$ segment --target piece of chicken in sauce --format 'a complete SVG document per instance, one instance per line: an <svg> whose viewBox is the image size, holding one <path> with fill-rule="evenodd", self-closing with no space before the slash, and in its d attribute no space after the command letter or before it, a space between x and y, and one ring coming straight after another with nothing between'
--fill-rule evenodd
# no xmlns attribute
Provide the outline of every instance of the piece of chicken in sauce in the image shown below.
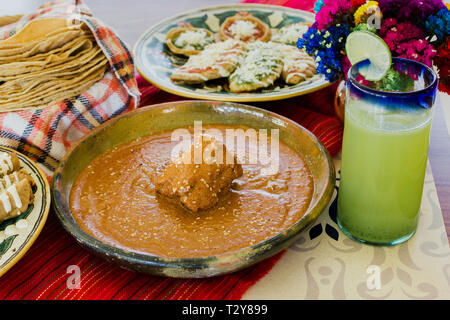
<svg viewBox="0 0 450 320"><path fill-rule="evenodd" d="M224 145L211 136L202 135L180 154L176 156L160 175L157 177L155 182L156 192L177 201L184 207L193 212L196 212L214 207L219 201L220 197L229 192L233 180L243 175L242 165L238 163L236 156L228 151Z"/></svg>

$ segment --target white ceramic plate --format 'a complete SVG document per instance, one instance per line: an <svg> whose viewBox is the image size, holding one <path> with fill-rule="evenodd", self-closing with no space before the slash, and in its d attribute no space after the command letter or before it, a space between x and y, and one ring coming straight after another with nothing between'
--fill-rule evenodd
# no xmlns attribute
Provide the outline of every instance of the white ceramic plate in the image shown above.
<svg viewBox="0 0 450 320"><path fill-rule="evenodd" d="M253 4L236 4L234 5L222 6L207 8L186 13L165 20L147 30L139 39L134 49L135 62L138 72L148 81L163 90L180 96L199 99L241 102L278 100L313 92L330 84L323 75L319 74L297 85L276 85L270 89L247 93L232 93L213 86L208 88L200 87L187 84L175 84L169 78L175 69L185 63L187 59L181 56L172 54L165 43L165 37L169 30L182 24L188 23L195 27L204 28L216 33L226 18L234 15L239 12L245 11L260 19L271 27L272 32L286 25L298 22L314 23L314 14L305 11L278 6Z"/></svg>

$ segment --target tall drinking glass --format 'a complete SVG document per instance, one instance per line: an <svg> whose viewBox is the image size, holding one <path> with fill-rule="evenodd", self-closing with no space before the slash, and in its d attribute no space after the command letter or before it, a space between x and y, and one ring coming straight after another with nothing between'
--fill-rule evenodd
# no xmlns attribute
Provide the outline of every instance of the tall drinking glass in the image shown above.
<svg viewBox="0 0 450 320"><path fill-rule="evenodd" d="M348 236L361 242L379 245L393 245L406 241L414 234L417 227L425 174L429 144L429 137L437 85L437 77L433 70L420 63L408 59L393 58L392 69L385 79L377 82L366 81L359 72L367 66L367 62L356 63L349 71L346 90L345 119L337 219L341 230Z"/></svg>

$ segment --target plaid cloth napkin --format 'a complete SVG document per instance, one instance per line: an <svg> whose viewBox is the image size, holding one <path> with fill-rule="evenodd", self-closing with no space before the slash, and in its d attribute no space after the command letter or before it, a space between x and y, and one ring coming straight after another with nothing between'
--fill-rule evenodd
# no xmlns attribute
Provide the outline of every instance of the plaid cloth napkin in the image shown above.
<svg viewBox="0 0 450 320"><path fill-rule="evenodd" d="M61 1L46 4L30 14L25 15L17 22L0 28L0 38L4 39L10 37L27 24L31 19L52 18L76 19L85 23L91 30L98 44L110 62L110 71L106 72L103 78L83 93L74 97L40 109L15 112L0 113L0 144L17 150L35 160L49 177L71 144L105 121L126 111L136 108L139 102L139 93L134 75L134 66L130 51L111 29L94 17L86 6L80 1Z"/></svg>
<svg viewBox="0 0 450 320"><path fill-rule="evenodd" d="M79 246L69 234L65 232L52 211L43 230L35 243L22 259L2 277L2 285L0 289L0 300L9 299L57 299L61 300L80 299L221 299L240 299L247 289L266 274L281 257L283 252L244 270L223 276L205 279L174 279L138 274L121 268L91 254ZM341 147L343 126L334 116L333 104L335 85L311 94L286 100L255 104L286 116L298 122L314 133L324 144L333 156ZM137 77L138 88L141 93L141 106L158 103L184 99L162 91L147 83L142 77ZM81 271L80 289L69 289L66 283L71 274L66 271L70 265L77 265ZM303 8L304 3L308 5L307 9L311 9L313 1L298 1L298 8Z"/></svg>

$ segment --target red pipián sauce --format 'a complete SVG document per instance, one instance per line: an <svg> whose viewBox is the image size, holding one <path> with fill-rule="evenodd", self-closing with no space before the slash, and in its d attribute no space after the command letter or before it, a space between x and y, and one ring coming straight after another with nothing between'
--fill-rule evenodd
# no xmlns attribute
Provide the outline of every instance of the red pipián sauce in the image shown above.
<svg viewBox="0 0 450 320"><path fill-rule="evenodd" d="M171 141L171 131L166 131L136 139L113 148L98 156L81 172L74 183L70 196L71 211L78 225L87 233L105 243L131 251L166 257L203 257L217 255L247 247L268 239L287 229L300 219L309 207L313 191L313 180L309 170L301 156L280 140L279 146L279 171L274 175L261 175L263 164L242 164L244 174L234 181L231 191L221 197L218 204L211 209L194 213L188 211L159 195L155 191L154 181L156 176L161 173L170 161L171 151L178 142ZM212 125L203 128L215 128L225 133L225 129L248 129L242 126ZM259 147L256 142L246 139L248 151Z"/></svg>

